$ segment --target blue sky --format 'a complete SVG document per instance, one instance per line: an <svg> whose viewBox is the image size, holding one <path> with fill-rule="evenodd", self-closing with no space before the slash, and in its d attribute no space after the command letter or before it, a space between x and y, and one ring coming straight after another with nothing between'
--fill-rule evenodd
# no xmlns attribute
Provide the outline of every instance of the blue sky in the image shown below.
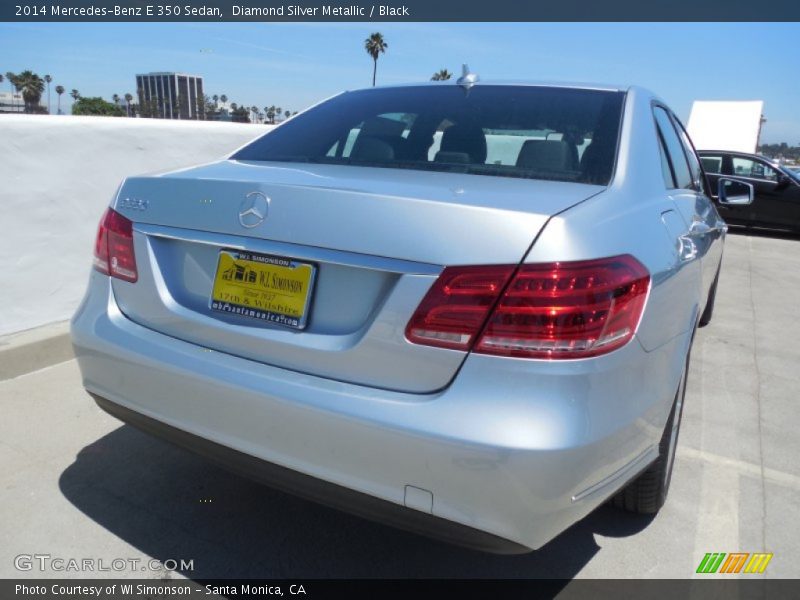
<svg viewBox="0 0 800 600"><path fill-rule="evenodd" d="M54 83L77 89L85 96L135 93L135 73L174 70L203 75L208 95L225 93L231 101L250 106L276 105L296 111L339 91L370 85L372 62L363 49L363 41L373 30L382 32L389 44L388 53L378 61L378 84L426 80L441 67L457 73L465 61L485 79L525 79L640 84L660 94L685 121L693 100L764 100L767 120L761 141L800 145L800 46L800 23L679 24L527 23L177 23L0 23L0 73L29 69L54 76Z"/></svg>

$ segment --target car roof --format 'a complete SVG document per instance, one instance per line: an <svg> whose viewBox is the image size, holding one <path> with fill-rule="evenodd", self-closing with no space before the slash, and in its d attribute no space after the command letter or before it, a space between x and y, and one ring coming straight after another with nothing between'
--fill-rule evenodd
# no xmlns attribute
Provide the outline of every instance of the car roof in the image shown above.
<svg viewBox="0 0 800 600"><path fill-rule="evenodd" d="M581 89L607 91L625 92L633 88L637 88L641 90L647 91L637 86L605 84L582 82L545 81L527 80L479 80L471 85L475 87L486 86L533 87L547 87L573 89ZM412 82L377 86L373 88L356 88L348 91L363 91L375 89L384 89L414 87L435 87L458 86L456 76L446 81L432 81Z"/></svg>
<svg viewBox="0 0 800 600"><path fill-rule="evenodd" d="M711 153L714 154L734 154L739 156L743 156L756 158L770 162L774 162L774 159L760 154L750 153L741 151L733 150L702 149L697 149L697 153L702 155L703 154Z"/></svg>
<svg viewBox="0 0 800 600"><path fill-rule="evenodd" d="M712 153L717 154L721 153L730 154L734 154L746 156L750 156L760 158L768 158L758 154L735 150L715 149L697 149L697 154L708 153Z"/></svg>

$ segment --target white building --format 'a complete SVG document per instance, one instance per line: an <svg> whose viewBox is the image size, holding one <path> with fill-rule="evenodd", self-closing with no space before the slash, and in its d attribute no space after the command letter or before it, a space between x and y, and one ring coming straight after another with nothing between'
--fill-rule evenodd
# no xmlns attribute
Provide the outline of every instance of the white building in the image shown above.
<svg viewBox="0 0 800 600"><path fill-rule="evenodd" d="M0 113L23 113L25 106L23 97L21 93L13 92L0 91Z"/></svg>

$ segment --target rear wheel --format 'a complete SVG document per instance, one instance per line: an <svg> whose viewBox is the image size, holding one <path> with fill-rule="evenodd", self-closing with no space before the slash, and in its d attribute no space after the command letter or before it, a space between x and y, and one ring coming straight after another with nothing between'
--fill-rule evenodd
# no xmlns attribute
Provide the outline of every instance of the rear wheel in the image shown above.
<svg viewBox="0 0 800 600"><path fill-rule="evenodd" d="M659 458L634 480L630 482L612 498L611 502L615 506L624 510L640 514L655 514L665 503L671 479L683 409L689 361L688 355L684 369L670 414L659 445Z"/></svg>

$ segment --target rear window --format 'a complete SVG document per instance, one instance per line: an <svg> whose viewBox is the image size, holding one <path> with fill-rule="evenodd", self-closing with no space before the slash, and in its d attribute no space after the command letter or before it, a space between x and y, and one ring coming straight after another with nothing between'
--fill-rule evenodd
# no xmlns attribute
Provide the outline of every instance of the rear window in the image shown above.
<svg viewBox="0 0 800 600"><path fill-rule="evenodd" d="M606 185L610 180L615 162L624 94L620 92L547 87L478 85L468 90L454 85L370 89L341 94L293 118L274 131L243 148L231 158L238 160L336 164L456 172L485 175L581 182Z"/></svg>

